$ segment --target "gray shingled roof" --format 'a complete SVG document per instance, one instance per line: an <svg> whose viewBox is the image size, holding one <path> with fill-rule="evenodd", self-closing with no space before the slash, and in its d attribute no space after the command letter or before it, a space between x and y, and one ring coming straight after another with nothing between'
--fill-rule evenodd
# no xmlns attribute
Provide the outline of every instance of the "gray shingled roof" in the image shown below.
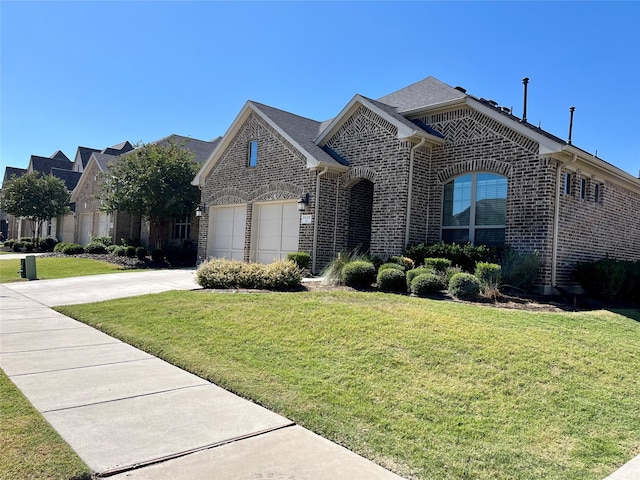
<svg viewBox="0 0 640 480"><path fill-rule="evenodd" d="M379 102L392 106L397 108L399 113L407 112L446 102L464 98L466 94L460 91L431 76L378 99Z"/></svg>
<svg viewBox="0 0 640 480"><path fill-rule="evenodd" d="M204 163L206 161L217 146L222 137L219 137L211 141L206 141L183 136L175 134L173 134L155 142L156 144L165 146L169 144L169 142L175 142L175 144L181 148L188 150L194 154L194 160L200 164Z"/></svg>
<svg viewBox="0 0 640 480"><path fill-rule="evenodd" d="M102 153L93 153L92 155L95 159L101 171L104 172L108 169L108 164L113 160L117 158L118 157L114 155L110 155Z"/></svg>
<svg viewBox="0 0 640 480"><path fill-rule="evenodd" d="M251 103L283 130L288 135L319 162L336 165L343 165L343 163L334 158L314 143L314 140L320 133L323 123L252 101Z"/></svg>
<svg viewBox="0 0 640 480"><path fill-rule="evenodd" d="M45 174L50 174L52 168L57 168L65 170L72 170L73 163L69 160L37 156L38 155L31 155L29 163L28 171L32 172L35 171L41 172Z"/></svg>
<svg viewBox="0 0 640 480"><path fill-rule="evenodd" d="M82 163L83 169L87 164L90 158L92 153L101 152L99 151L101 150L92 148L79 146L77 152L80 155L80 159Z"/></svg>
<svg viewBox="0 0 640 480"><path fill-rule="evenodd" d="M117 156L132 150L134 149L133 145L128 141L125 141L111 147L108 147L102 150L101 153L109 155Z"/></svg>
<svg viewBox="0 0 640 480"><path fill-rule="evenodd" d="M69 191L72 191L76 186L82 174L79 172L75 172L70 170L55 168L55 167L51 169L50 174L64 181L65 185Z"/></svg>
<svg viewBox="0 0 640 480"><path fill-rule="evenodd" d="M70 159L60 150L55 151L50 157L51 158L57 159L60 160L65 160L70 161Z"/></svg>
<svg viewBox="0 0 640 480"><path fill-rule="evenodd" d="M6 167L3 179L3 184L8 181L14 177L20 177L25 174L27 173L27 169L24 169L16 167L12 167L8 166L9 167Z"/></svg>

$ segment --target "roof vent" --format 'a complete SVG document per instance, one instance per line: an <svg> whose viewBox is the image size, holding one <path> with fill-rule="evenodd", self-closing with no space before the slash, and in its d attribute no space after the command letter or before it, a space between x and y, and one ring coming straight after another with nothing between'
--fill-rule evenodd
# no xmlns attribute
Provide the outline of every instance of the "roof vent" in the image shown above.
<svg viewBox="0 0 640 480"><path fill-rule="evenodd" d="M493 100L490 99L486 101L491 105L491 106L496 107L498 106L498 102L497 102Z"/></svg>
<svg viewBox="0 0 640 480"><path fill-rule="evenodd" d="M527 112L527 90L529 81L529 77L524 77L522 81L524 86L524 103L522 121L524 123L528 122L527 121L527 116L526 118Z"/></svg>
<svg viewBox="0 0 640 480"><path fill-rule="evenodd" d="M461 91L462 93L466 93L466 89L464 89L464 88L460 86L456 86L455 89Z"/></svg>
<svg viewBox="0 0 640 480"><path fill-rule="evenodd" d="M576 107L572 106L569 108L570 112L570 118L569 133L568 140L567 144L572 145L572 136L573 120L575 108Z"/></svg>

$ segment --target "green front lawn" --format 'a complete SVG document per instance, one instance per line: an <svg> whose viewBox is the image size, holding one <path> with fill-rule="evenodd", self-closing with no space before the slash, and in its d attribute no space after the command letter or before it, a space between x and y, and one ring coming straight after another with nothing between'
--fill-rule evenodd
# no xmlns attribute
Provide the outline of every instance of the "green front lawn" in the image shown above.
<svg viewBox="0 0 640 480"><path fill-rule="evenodd" d="M2 454L0 456L0 478L19 480L44 479L58 480L81 479L89 480L91 478L89 469L20 392L4 373L0 369L0 442Z"/></svg>
<svg viewBox="0 0 640 480"><path fill-rule="evenodd" d="M77 258L70 255L68 258L50 257L36 257L36 271L38 279L50 279L121 272L134 270L125 270L120 266L106 262L83 258ZM20 260L16 259L0 260L0 283L4 283L16 281L27 281L20 278Z"/></svg>
<svg viewBox="0 0 640 480"><path fill-rule="evenodd" d="M601 479L640 452L640 312L534 313L385 294L341 292L251 293L172 292L86 305L61 307L57 309L258 403L410 479Z"/></svg>

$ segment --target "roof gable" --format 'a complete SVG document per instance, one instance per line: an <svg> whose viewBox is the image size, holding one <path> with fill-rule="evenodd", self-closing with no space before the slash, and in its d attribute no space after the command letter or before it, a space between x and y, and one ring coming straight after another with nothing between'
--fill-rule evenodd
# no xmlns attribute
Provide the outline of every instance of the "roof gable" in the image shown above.
<svg viewBox="0 0 640 480"><path fill-rule="evenodd" d="M157 141L153 143L160 145L167 146L171 143L175 143L178 147L189 151L194 154L194 160L198 163L203 164L215 149L222 137L219 137L211 141L206 141L174 134Z"/></svg>
<svg viewBox="0 0 640 480"><path fill-rule="evenodd" d="M135 149L134 147L129 141L125 141L111 147L108 147L102 150L101 153L110 155L117 156Z"/></svg>
<svg viewBox="0 0 640 480"><path fill-rule="evenodd" d="M51 158L55 159L62 160L70 161L70 159L60 150L55 151L50 157Z"/></svg>
<svg viewBox="0 0 640 480"><path fill-rule="evenodd" d="M439 144L443 143L443 136L438 132L432 129L426 129L422 126L411 121L399 114L396 108L378 101L373 100L358 94L352 98L352 99L333 120L323 126L326 128L321 132L315 140L316 145L323 146L331 137L353 114L361 105L372 111L397 128L397 135L398 139L405 139L413 137L418 138L424 138L434 144Z"/></svg>
<svg viewBox="0 0 640 480"><path fill-rule="evenodd" d="M74 160L73 170L77 172L82 172L86 166L90 158L91 154L97 152L101 150L92 148L79 146L76 153Z"/></svg>
<svg viewBox="0 0 640 480"><path fill-rule="evenodd" d="M244 106L227 131L217 144L215 149L192 181L193 185L203 185L206 177L220 159L223 153L236 134L242 127L252 113L256 114L261 118L290 143L306 158L307 168L317 168L325 166L341 171L347 168L313 142L320 131L322 123L249 100Z"/></svg>
<svg viewBox="0 0 640 480"><path fill-rule="evenodd" d="M65 184L66 188L70 191L73 191L77 184L82 174L71 170L55 168L55 167L51 169L51 175L61 179Z"/></svg>

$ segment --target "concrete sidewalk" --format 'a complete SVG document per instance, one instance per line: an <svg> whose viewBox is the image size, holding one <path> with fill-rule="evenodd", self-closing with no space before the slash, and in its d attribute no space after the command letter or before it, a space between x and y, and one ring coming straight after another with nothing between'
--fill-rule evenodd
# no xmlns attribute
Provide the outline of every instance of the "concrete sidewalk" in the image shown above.
<svg viewBox="0 0 640 480"><path fill-rule="evenodd" d="M50 306L87 302L178 289L188 290L198 288L194 281L195 270L134 272L67 279L0 284L0 366L31 402L71 446L97 476L110 476L114 479L177 479L207 478L226 479L282 478L291 479L396 479L400 477L365 459L296 425L291 421L90 327L51 310Z"/></svg>

